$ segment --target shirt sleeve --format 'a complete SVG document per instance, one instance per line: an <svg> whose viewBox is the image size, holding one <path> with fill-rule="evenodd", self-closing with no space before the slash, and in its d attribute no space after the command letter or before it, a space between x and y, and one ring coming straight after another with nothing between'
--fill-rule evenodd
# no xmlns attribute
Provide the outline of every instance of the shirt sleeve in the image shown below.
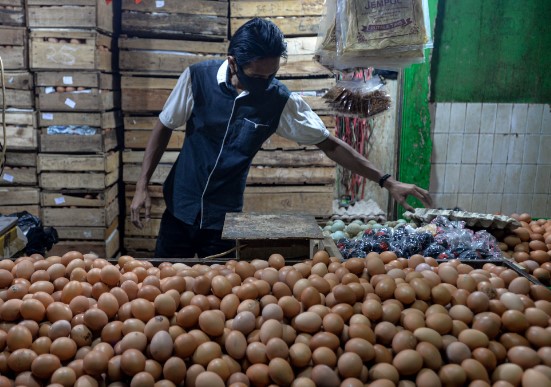
<svg viewBox="0 0 551 387"><path fill-rule="evenodd" d="M309 105L303 100L301 96L295 93L291 93L282 113L276 134L288 139L296 142L302 145L314 145L323 141L329 137L330 133L326 128L319 116L313 112Z"/></svg>
<svg viewBox="0 0 551 387"><path fill-rule="evenodd" d="M164 105L163 111L160 113L159 118L162 124L168 128L175 129L184 125L191 115L194 104L189 68L186 68L179 78L177 83Z"/></svg>

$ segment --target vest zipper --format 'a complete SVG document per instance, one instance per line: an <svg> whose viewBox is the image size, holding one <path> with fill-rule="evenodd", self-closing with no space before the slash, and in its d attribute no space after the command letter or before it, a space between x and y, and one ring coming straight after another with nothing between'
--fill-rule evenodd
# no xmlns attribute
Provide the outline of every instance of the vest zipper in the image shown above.
<svg viewBox="0 0 551 387"><path fill-rule="evenodd" d="M232 107L232 111L228 122L226 131L224 135L221 147L214 166L211 172L208 177L206 182L205 187L201 196L201 212L200 229L202 229L203 223L203 218L204 210L203 212L204 204L204 196L208 187L209 182L211 177L215 170L222 153L227 135L229 131L230 126L232 117L233 117L236 101L239 97L238 95L238 97L234 99L234 102Z"/></svg>

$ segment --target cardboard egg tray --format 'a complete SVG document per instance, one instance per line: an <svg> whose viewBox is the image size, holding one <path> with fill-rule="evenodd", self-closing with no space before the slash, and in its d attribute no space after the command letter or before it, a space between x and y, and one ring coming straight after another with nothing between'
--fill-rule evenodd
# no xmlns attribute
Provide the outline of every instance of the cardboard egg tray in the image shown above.
<svg viewBox="0 0 551 387"><path fill-rule="evenodd" d="M513 230L521 226L519 222L513 218L503 215L486 214L463 211L445 210L421 208L417 208L412 212L408 211L403 214L405 218L419 224L424 224L429 223L438 216L442 216L454 221L461 221L465 222L466 226L470 228L499 229L506 229Z"/></svg>

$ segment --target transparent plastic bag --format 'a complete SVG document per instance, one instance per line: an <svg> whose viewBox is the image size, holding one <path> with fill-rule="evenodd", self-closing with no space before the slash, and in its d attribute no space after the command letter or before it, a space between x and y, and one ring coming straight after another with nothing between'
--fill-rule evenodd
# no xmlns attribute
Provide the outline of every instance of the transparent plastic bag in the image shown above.
<svg viewBox="0 0 551 387"><path fill-rule="evenodd" d="M368 117L389 109L391 105L391 98L384 88L384 85L379 77L375 77L366 81L360 80L339 80L323 97L330 106L341 116Z"/></svg>

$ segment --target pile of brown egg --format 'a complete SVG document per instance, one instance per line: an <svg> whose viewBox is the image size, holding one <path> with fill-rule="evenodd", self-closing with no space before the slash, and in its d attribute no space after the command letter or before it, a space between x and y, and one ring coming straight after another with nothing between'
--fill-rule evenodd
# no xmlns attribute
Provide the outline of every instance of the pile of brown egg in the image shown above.
<svg viewBox="0 0 551 387"><path fill-rule="evenodd" d="M38 255L0 261L0 386L176 386L219 387L226 386L399 386L551 386L551 290L531 283L506 267L488 263L479 269L457 261L442 263L417 255L405 260L388 251L342 262L320 250L310 260L287 266L283 256L274 253L268 260L234 261L209 266L163 263L156 267L147 261L121 256L115 265L102 258L76 252L45 258Z"/></svg>

